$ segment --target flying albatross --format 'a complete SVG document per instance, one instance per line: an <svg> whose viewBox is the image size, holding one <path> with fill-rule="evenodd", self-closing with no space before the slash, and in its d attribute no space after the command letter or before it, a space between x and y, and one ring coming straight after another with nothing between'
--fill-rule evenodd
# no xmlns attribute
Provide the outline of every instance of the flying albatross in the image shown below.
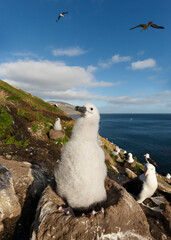
<svg viewBox="0 0 171 240"><path fill-rule="evenodd" d="M68 12L64 12L60 13L57 20L55 21L58 22L61 17L64 17L64 14L68 14Z"/></svg>
<svg viewBox="0 0 171 240"><path fill-rule="evenodd" d="M160 26L159 26L155 24L151 21L152 22L150 22L146 24L140 24L134 27L130 28L130 30L134 29L138 27L142 27L142 31L147 29L149 26L155 28L160 29L164 29L164 27Z"/></svg>

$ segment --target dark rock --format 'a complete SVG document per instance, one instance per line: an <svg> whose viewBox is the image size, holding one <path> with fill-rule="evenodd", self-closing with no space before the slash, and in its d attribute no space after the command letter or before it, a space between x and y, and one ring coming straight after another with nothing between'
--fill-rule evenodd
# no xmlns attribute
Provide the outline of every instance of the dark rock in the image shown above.
<svg viewBox="0 0 171 240"><path fill-rule="evenodd" d="M152 239L149 230L149 226L146 218L142 210L139 205L120 185L113 181L107 178L106 182L107 196L107 200L104 205L104 212L99 212L95 215L90 213L85 213L85 217L75 212L75 217L66 215L64 211L57 209L61 206L68 207L49 185L44 191L38 206L35 220L33 224L33 228L31 240L40 240L44 239L48 240L57 239L63 239L67 240L72 239L86 240L101 239L109 240L114 239L141 240Z"/></svg>
<svg viewBox="0 0 171 240"><path fill-rule="evenodd" d="M8 168L7 168L1 164L0 165L0 239L3 240L11 239L13 235L15 229L16 223L20 216L21 212L21 208L18 197L17 196L14 189L12 178L11 174Z"/></svg>
<svg viewBox="0 0 171 240"><path fill-rule="evenodd" d="M0 163L4 166L1 171L2 173L8 175L4 178L1 178L1 184L2 188L0 188L0 196L3 196L4 191L8 191L5 196L7 196L6 203L7 206L3 205L0 199L0 210L3 214L7 207L10 213L3 216L3 223L7 223L4 228L4 230L1 226L1 232L2 234L0 238L6 240L11 239L11 236L14 232L14 240L20 240L18 239L24 240L29 238L30 226L34 220L37 204L42 192L45 188L47 184L46 176L45 178L46 173L40 166L31 164L27 162L19 162L11 160L10 161L0 157ZM15 221L10 223L9 219L13 216L15 217ZM8 188L2 189L4 185L9 187ZM8 168L8 171L4 170ZM8 181L10 183L7 185Z"/></svg>
<svg viewBox="0 0 171 240"><path fill-rule="evenodd" d="M150 229L151 233L155 240L170 240L171 238L171 208L166 200L163 197L163 203L159 206L157 206L153 201L152 203L151 199L146 199L144 203L146 204L145 205L144 205L140 204L148 220L149 226L150 224ZM161 210L162 211L158 211L157 209ZM147 205L147 207L145 206L146 205Z"/></svg>

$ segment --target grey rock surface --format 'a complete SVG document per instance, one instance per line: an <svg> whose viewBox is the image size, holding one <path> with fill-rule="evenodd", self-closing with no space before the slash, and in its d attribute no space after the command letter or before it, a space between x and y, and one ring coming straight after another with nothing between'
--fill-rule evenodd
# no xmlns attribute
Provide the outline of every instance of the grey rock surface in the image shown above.
<svg viewBox="0 0 171 240"><path fill-rule="evenodd" d="M67 215L64 211L59 209L60 206L68 207L49 185L44 191L38 206L35 220L33 224L33 230L31 240L40 240L44 239L49 240L55 239L66 240L73 239L86 240L101 239L110 240L114 239L131 240L148 240L153 239L150 234L147 220L139 204L117 183L107 178L106 182L107 200L104 204L104 212L98 212L97 214L87 213L83 216L75 212L75 216Z"/></svg>

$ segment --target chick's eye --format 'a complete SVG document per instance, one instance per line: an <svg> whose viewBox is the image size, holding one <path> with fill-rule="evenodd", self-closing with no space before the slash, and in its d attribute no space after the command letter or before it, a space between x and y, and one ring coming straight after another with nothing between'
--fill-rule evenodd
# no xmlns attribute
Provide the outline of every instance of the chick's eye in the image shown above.
<svg viewBox="0 0 171 240"><path fill-rule="evenodd" d="M90 108L91 112L93 109L94 108Z"/></svg>

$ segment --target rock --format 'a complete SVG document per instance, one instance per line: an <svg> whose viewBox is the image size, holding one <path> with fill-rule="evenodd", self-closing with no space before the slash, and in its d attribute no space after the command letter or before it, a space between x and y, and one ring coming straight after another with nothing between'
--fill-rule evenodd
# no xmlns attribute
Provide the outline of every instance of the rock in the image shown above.
<svg viewBox="0 0 171 240"><path fill-rule="evenodd" d="M13 235L15 228L16 223L20 216L21 212L21 208L18 197L17 196L15 192L12 180L11 174L8 168L7 168L1 164L0 165L0 238L1 240L5 240L10 239Z"/></svg>
<svg viewBox="0 0 171 240"><path fill-rule="evenodd" d="M8 154L4 156L7 158L5 159L11 160L12 158L12 156Z"/></svg>
<svg viewBox="0 0 171 240"><path fill-rule="evenodd" d="M102 144L101 148L103 149L105 156L105 161L111 166L112 166L116 165L114 161L108 152L104 147Z"/></svg>
<svg viewBox="0 0 171 240"><path fill-rule="evenodd" d="M58 130L50 129L49 134L49 138L53 140L56 140L60 138L64 138L65 136L65 134L60 130Z"/></svg>
<svg viewBox="0 0 171 240"><path fill-rule="evenodd" d="M112 143L106 139L100 136L100 139L105 146L106 146L108 150L113 151L114 150L116 146Z"/></svg>
<svg viewBox="0 0 171 240"><path fill-rule="evenodd" d="M115 182L107 178L106 181L107 196L107 200L104 205L104 212L99 212L95 215L91 214L90 212L85 214L85 217L77 213L75 217L66 215L63 211L58 209L61 206L68 207L49 185L44 191L38 206L35 220L33 224L33 227L31 240L40 240L44 239L49 240L56 239L63 239L68 240L72 239L77 240L86 240L101 239L110 240L114 239L131 240L148 240L152 239L149 230L149 226L146 218L141 208L137 202L127 193L125 189Z"/></svg>
<svg viewBox="0 0 171 240"><path fill-rule="evenodd" d="M171 187L164 179L161 175L157 174L155 175L157 175L158 185L158 189L162 191L162 192L166 192L170 194L171 194Z"/></svg>
<svg viewBox="0 0 171 240"><path fill-rule="evenodd" d="M132 171L128 168L125 168L125 172L130 179L132 179L138 176Z"/></svg>
<svg viewBox="0 0 171 240"><path fill-rule="evenodd" d="M116 161L119 162L123 162L123 161L120 156L120 154L116 155Z"/></svg>
<svg viewBox="0 0 171 240"><path fill-rule="evenodd" d="M118 173L119 175L119 173L118 169L114 166L111 166L111 167L117 175Z"/></svg>
<svg viewBox="0 0 171 240"><path fill-rule="evenodd" d="M15 239L28 239L30 228L31 223L33 222L38 201L40 197L42 192L45 188L47 184L47 181L45 176L45 172L42 168L37 165L34 165L27 162L19 162L12 160L7 160L4 158L0 157L0 163L4 166L4 169L8 169L8 175L6 180L2 178L2 185L6 184L7 179L11 184L10 187L4 189L0 188L0 194L9 189L11 189L9 193L6 194L7 198L6 203L10 204L8 205L9 211L17 211L15 214L15 212L3 217L3 223L7 222L7 226L2 230L2 226L0 224L0 228L2 231L2 237L3 236L6 236L6 238L0 238L5 240L12 239L6 235L7 229L11 235L14 232ZM5 211L5 205L1 205L1 199L0 201L0 212ZM15 222L10 222L8 218L11 216L12 218L12 214L15 216ZM12 210L11 210L10 203L12 206Z"/></svg>
<svg viewBox="0 0 171 240"><path fill-rule="evenodd" d="M126 161L124 161L124 168L132 168L133 169L136 165L137 163L134 159L134 162L130 163L129 163Z"/></svg>
<svg viewBox="0 0 171 240"><path fill-rule="evenodd" d="M147 199L144 201L145 205L140 205L144 212L148 220L153 238L157 240L170 240L171 238L171 207L170 207L168 202L161 196L159 196L163 199L163 203L159 206L157 206L153 201L152 203L151 199ZM161 211L157 211L158 208L162 210Z"/></svg>

